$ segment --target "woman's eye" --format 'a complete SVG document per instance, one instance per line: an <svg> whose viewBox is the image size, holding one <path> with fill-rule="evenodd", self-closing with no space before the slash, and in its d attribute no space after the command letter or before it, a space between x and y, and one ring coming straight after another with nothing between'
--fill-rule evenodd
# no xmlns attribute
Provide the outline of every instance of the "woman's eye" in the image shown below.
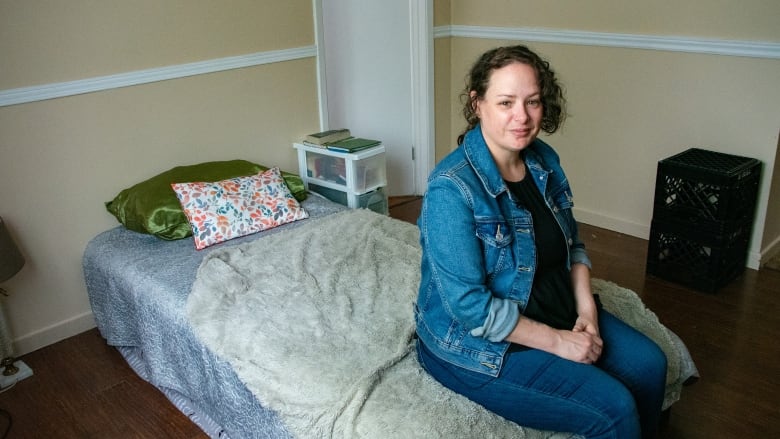
<svg viewBox="0 0 780 439"><path fill-rule="evenodd" d="M511 101L502 101L498 104L501 106L505 106L506 107L511 106Z"/></svg>
<svg viewBox="0 0 780 439"><path fill-rule="evenodd" d="M536 108L540 106L541 105L541 101L537 99L535 99L527 101L527 106L534 108Z"/></svg>

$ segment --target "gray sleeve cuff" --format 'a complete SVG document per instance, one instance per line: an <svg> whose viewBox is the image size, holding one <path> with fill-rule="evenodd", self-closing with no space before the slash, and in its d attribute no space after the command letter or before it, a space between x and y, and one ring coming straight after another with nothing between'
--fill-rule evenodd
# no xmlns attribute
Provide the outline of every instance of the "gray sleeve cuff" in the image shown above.
<svg viewBox="0 0 780 439"><path fill-rule="evenodd" d="M483 325L470 331L471 336L482 337L492 342L497 342L504 341L512 331L516 325L520 315L519 309L516 303L510 300L493 297L491 301L489 313Z"/></svg>

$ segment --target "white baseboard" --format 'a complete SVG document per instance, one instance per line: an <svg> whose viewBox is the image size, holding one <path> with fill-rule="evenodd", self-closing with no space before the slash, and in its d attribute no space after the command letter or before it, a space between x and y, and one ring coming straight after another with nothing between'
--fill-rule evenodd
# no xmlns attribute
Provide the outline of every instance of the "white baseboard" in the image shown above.
<svg viewBox="0 0 780 439"><path fill-rule="evenodd" d="M746 267L751 269L758 270L761 264L761 253L757 252L748 252L746 264Z"/></svg>
<svg viewBox="0 0 780 439"><path fill-rule="evenodd" d="M574 212L575 218L580 222L602 228L622 233L646 240L649 239L650 231L649 225L637 223L609 216L592 211L575 207Z"/></svg>
<svg viewBox="0 0 780 439"><path fill-rule="evenodd" d="M14 340L14 346L15 356L18 357L44 347L91 329L96 326L92 312L87 312L76 316L31 333L21 336Z"/></svg>

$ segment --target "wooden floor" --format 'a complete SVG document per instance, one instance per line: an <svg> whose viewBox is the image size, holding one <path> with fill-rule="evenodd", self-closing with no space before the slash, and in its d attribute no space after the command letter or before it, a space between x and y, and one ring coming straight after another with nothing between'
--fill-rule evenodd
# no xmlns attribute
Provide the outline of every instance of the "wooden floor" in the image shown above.
<svg viewBox="0 0 780 439"><path fill-rule="evenodd" d="M780 437L780 278L780 272L768 270L751 270L716 294L701 293L644 275L647 241L582 224L581 233L594 263L593 277L610 280L637 292L663 322L685 341L701 373L701 380L684 390L681 400L674 405L669 421L662 432L662 437L691 439L736 438L743 439ZM135 375L115 349L107 346L95 329L23 356L23 360L34 370L34 375L0 394L0 407L10 413L13 421L8 438L206 438L205 434L174 408L161 393ZM413 198L391 199L391 216L415 222L420 204ZM0 435L8 421L0 415Z"/></svg>

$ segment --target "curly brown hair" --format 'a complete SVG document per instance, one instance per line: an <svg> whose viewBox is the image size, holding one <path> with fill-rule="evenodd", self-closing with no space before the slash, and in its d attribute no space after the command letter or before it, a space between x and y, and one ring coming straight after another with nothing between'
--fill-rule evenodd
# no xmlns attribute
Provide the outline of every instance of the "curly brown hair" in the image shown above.
<svg viewBox="0 0 780 439"><path fill-rule="evenodd" d="M566 102L562 88L559 84L548 62L527 47L520 45L494 48L482 54L472 67L466 79L466 86L460 97L463 107L462 112L467 122L467 127L458 138L459 146L463 141L466 133L478 124L479 118L476 113L476 100L483 99L487 90L492 72L515 62L526 64L532 67L536 72L539 83L543 113L540 129L549 134L556 132L563 123L566 116Z"/></svg>

